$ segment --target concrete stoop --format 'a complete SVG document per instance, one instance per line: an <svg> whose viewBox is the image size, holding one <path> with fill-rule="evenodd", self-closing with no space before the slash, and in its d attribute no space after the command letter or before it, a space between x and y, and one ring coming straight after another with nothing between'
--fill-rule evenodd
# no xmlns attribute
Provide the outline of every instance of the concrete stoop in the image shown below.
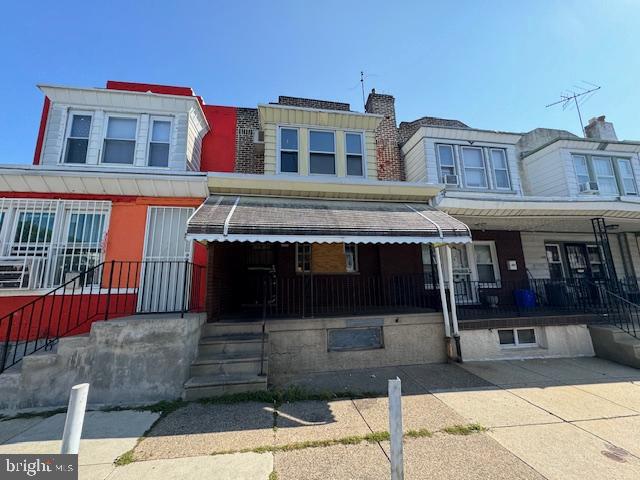
<svg viewBox="0 0 640 480"><path fill-rule="evenodd" d="M267 354L268 342L265 341L264 364L264 375L260 375L262 347L262 322L221 322L204 324L196 358L191 364L190 371L191 378L184 385L183 400L194 400L228 394L265 390L267 386Z"/></svg>
<svg viewBox="0 0 640 480"><path fill-rule="evenodd" d="M593 345L595 352L598 357L614 361L618 363L638 368L640 368L640 340L625 332L618 327L609 325L591 325L589 329Z"/></svg>

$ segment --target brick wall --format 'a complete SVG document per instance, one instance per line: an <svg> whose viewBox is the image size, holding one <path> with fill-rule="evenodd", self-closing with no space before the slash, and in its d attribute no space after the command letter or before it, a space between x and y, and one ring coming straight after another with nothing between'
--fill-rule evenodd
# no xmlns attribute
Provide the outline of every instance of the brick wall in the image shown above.
<svg viewBox="0 0 640 480"><path fill-rule="evenodd" d="M350 111L350 104L346 103L313 99L284 96L279 96L278 101L278 105L283 105L299 107L343 111Z"/></svg>
<svg viewBox="0 0 640 480"><path fill-rule="evenodd" d="M236 138L236 155L235 172L239 173L256 174L264 174L264 152L258 152L254 144L254 131L259 129L258 109L249 108L237 108Z"/></svg>
<svg viewBox="0 0 640 480"><path fill-rule="evenodd" d="M391 95L379 94L372 90L368 97L365 107L366 113L380 114L384 117L375 132L376 149L378 180L394 180L398 181L405 180L405 175L404 162L400 154L398 130L396 125L395 106L395 98Z"/></svg>

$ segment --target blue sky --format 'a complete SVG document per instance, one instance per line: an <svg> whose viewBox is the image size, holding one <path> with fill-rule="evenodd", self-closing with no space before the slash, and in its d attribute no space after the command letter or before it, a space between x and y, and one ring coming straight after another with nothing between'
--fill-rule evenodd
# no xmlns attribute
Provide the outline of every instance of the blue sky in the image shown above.
<svg viewBox="0 0 640 480"><path fill-rule="evenodd" d="M522 132L539 126L568 129L578 134L580 127L575 111L543 107L583 80L603 86L583 107L584 119L604 113L615 125L619 138L640 140L640 52L640 4L637 0L489 1L428 2L424 1L253 1L231 2L209 1L171 2L120 1L96 2L62 0L55 2L9 2L3 6L3 23L0 33L0 50L3 68L0 77L0 163L31 163L43 97L36 87L38 83L102 87L107 79L192 86L210 104L249 106L276 100L280 94L351 102L353 110L363 109L358 72L365 70L367 88L395 95L398 120L411 120L424 115L457 118L474 127Z"/></svg>

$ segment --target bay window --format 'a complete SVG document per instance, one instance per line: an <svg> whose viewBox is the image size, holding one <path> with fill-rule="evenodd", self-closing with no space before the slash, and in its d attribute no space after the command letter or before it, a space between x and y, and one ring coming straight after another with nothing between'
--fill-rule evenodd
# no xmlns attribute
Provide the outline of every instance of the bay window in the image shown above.
<svg viewBox="0 0 640 480"><path fill-rule="evenodd" d="M601 155L572 154L572 158L577 182L581 192L596 193L607 195L638 195L638 191L631 161L629 158L619 158ZM590 183L597 184L597 189L588 185Z"/></svg>
<svg viewBox="0 0 640 480"><path fill-rule="evenodd" d="M638 192L635 180L631 163L630 159L624 158L617 159L618 163L621 180L621 184L624 192L627 195L637 195Z"/></svg>
<svg viewBox="0 0 640 480"><path fill-rule="evenodd" d="M86 163L87 154L92 117L90 114L74 114L70 115L68 127L67 128L68 132L66 144L66 150L64 156L64 163L79 164Z"/></svg>
<svg viewBox="0 0 640 480"><path fill-rule="evenodd" d="M604 194L611 195L616 195L619 193L615 175L611 159L610 157L594 157L592 159L599 191Z"/></svg>
<svg viewBox="0 0 640 480"><path fill-rule="evenodd" d="M332 131L323 131L311 130L309 133L309 146L310 158L309 172L312 174L335 175L336 171L335 138L335 133Z"/></svg>
<svg viewBox="0 0 640 480"><path fill-rule="evenodd" d="M125 164L133 165L135 152L137 125L137 118L110 116L108 118L106 134L104 140L104 147L102 163Z"/></svg>

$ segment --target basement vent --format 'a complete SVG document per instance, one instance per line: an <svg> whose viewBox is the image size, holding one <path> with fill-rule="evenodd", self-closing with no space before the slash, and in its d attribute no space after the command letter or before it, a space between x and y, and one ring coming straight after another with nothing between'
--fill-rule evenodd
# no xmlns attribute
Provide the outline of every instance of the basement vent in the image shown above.
<svg viewBox="0 0 640 480"><path fill-rule="evenodd" d="M328 329L328 351L345 351L360 350L379 349L384 348L382 327L367 327L363 328L354 328Z"/></svg>
<svg viewBox="0 0 640 480"><path fill-rule="evenodd" d="M253 137L254 133L254 129L246 128L239 128L238 131L238 135L243 136L249 136Z"/></svg>

